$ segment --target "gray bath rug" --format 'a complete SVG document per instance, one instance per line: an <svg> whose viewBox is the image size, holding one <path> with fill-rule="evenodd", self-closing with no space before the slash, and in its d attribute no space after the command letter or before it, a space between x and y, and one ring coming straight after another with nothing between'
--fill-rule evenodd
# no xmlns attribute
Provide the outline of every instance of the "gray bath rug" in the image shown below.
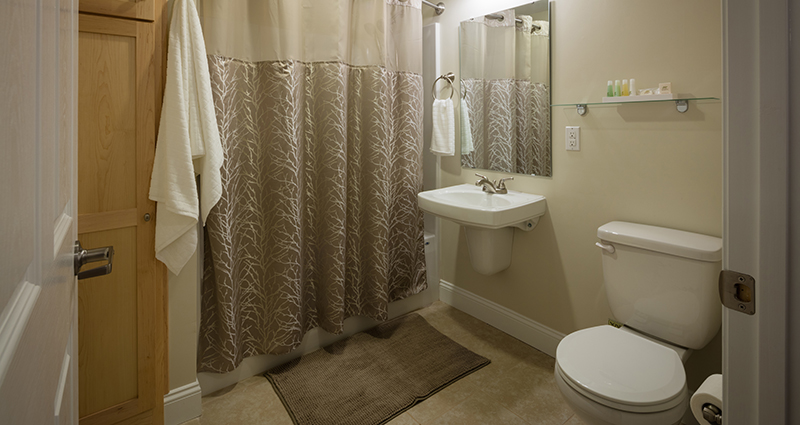
<svg viewBox="0 0 800 425"><path fill-rule="evenodd" d="M440 333L418 314L412 313L350 337L273 369L265 374L286 408L294 423L298 425L374 425L385 423L454 382L489 364L489 360L472 352Z"/></svg>

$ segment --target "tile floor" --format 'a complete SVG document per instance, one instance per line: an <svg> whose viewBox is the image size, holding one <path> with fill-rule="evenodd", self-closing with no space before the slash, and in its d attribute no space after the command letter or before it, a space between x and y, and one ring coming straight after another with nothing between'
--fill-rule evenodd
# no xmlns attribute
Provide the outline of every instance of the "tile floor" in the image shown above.
<svg viewBox="0 0 800 425"><path fill-rule="evenodd" d="M501 424L506 425L583 425L564 402L553 378L554 359L491 326L441 302L437 302L417 312L439 331L471 350L490 359L491 364L449 386L391 421L391 425ZM203 415L184 425L217 425L260 424L291 425L292 421L268 381L262 376L256 376L202 398Z"/></svg>

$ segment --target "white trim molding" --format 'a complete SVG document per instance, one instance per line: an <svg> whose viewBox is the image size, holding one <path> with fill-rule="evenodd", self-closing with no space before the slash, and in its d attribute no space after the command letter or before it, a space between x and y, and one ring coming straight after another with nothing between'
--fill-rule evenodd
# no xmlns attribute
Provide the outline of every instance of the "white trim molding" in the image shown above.
<svg viewBox="0 0 800 425"><path fill-rule="evenodd" d="M509 309L452 284L442 279L439 285L440 292L439 297L441 301L458 309L500 330L555 358L557 345L565 335Z"/></svg>
<svg viewBox="0 0 800 425"><path fill-rule="evenodd" d="M34 309L36 302L41 291L41 287L28 281L22 281L17 286L8 303L0 314L0 387L2 385L5 375L17 349L28 321Z"/></svg>
<svg viewBox="0 0 800 425"><path fill-rule="evenodd" d="M798 71L790 65L797 62L790 49L797 43L791 19L797 10L797 0L723 0L722 5L723 39L723 257L722 268L752 275L756 283L753 295L756 305L755 314L747 315L724 307L722 315L722 333L723 417L726 425L775 424L798 424L796 410L798 394L791 392L790 376L796 373L796 352L792 358L787 342L791 329L786 327L794 306L787 302L797 290L789 284L796 266L790 260L792 240L798 236L790 221L798 214L790 209L790 196L798 190L790 184L798 169L789 162L798 148L791 144L797 124L790 118L797 113L793 107Z"/></svg>
<svg viewBox="0 0 800 425"><path fill-rule="evenodd" d="M201 416L202 410L202 396L199 382L196 379L194 382L174 389L164 396L164 425L177 425Z"/></svg>

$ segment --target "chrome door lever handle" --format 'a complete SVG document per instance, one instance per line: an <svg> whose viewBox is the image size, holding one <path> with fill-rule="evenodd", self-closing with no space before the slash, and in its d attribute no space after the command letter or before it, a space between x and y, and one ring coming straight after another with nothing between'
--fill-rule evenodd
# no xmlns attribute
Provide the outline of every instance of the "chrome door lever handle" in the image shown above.
<svg viewBox="0 0 800 425"><path fill-rule="evenodd" d="M76 240L74 250L74 272L79 280L110 274L112 270L114 251L113 246L99 248L87 250L83 249L79 241ZM80 270L85 264L107 260L107 264L81 272Z"/></svg>

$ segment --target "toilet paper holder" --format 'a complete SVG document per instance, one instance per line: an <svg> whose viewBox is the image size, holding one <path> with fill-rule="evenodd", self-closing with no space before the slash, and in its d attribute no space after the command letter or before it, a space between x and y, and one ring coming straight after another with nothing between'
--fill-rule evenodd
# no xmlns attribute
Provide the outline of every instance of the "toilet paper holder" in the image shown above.
<svg viewBox="0 0 800 425"><path fill-rule="evenodd" d="M722 413L720 409L716 406L710 403L707 403L702 406L702 411L703 417L709 424L722 425Z"/></svg>

